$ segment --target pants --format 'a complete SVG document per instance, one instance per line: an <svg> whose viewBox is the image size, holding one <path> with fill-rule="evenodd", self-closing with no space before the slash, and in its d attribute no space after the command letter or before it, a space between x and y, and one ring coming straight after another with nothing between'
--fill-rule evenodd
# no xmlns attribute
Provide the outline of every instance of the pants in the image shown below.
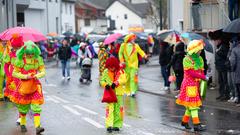
<svg viewBox="0 0 240 135"><path fill-rule="evenodd" d="M138 74L138 69L126 67L125 70L126 73L128 77L128 80L126 84L126 91L130 91L133 95L134 94L137 92L138 88L138 77L137 72Z"/></svg>
<svg viewBox="0 0 240 135"><path fill-rule="evenodd" d="M65 77L66 77L65 74L66 69L67 71L67 75L69 78L70 74L70 60L63 60L61 61L62 65L62 76Z"/></svg>
<svg viewBox="0 0 240 135"><path fill-rule="evenodd" d="M231 94L232 97L237 97L237 95L236 84L232 81L234 81L233 75L235 74L232 72L228 72L227 74L228 84Z"/></svg>
<svg viewBox="0 0 240 135"><path fill-rule="evenodd" d="M168 79L170 75L170 68L167 68L167 66L161 66L161 70L162 76L164 80L164 85L165 87L169 87L170 85L170 81L169 83Z"/></svg>
<svg viewBox="0 0 240 135"><path fill-rule="evenodd" d="M236 84L236 87L238 95L238 103L240 103L240 84Z"/></svg>
<svg viewBox="0 0 240 135"><path fill-rule="evenodd" d="M201 18L199 13L200 5L201 4L193 4L191 8L192 12L193 22L193 28L196 29L202 29L201 24Z"/></svg>
<svg viewBox="0 0 240 135"><path fill-rule="evenodd" d="M183 79L183 74L184 76L183 70L182 72L180 71L175 71L176 80L177 88L175 89L180 90Z"/></svg>
<svg viewBox="0 0 240 135"><path fill-rule="evenodd" d="M231 21L238 18L238 0L229 0L228 3L229 18Z"/></svg>
<svg viewBox="0 0 240 135"><path fill-rule="evenodd" d="M190 119L190 117L192 117L192 121L194 125L200 124L200 121L198 116L198 112L199 108L197 107L186 107L186 110L184 115L182 119L183 124L184 123L188 123Z"/></svg>
<svg viewBox="0 0 240 135"><path fill-rule="evenodd" d="M220 96L222 96L229 97L230 93L228 89L227 81L228 83L227 75L227 71L218 71L218 78L219 88L219 92Z"/></svg>
<svg viewBox="0 0 240 135"><path fill-rule="evenodd" d="M4 98L3 86L4 84L4 76L0 76L0 98Z"/></svg>
<svg viewBox="0 0 240 135"><path fill-rule="evenodd" d="M34 114L34 124L35 128L42 126L40 124L40 114L42 110L40 106L41 105L34 104L22 105L18 104L17 106L20 116L20 125L26 125L27 120L26 119L26 114L30 111L28 110L32 110L32 111Z"/></svg>
<svg viewBox="0 0 240 135"><path fill-rule="evenodd" d="M108 103L106 107L106 121L105 121L107 129L109 127L115 127L122 128L123 124L123 118L124 114L123 107L123 96L117 96L118 102L116 103Z"/></svg>

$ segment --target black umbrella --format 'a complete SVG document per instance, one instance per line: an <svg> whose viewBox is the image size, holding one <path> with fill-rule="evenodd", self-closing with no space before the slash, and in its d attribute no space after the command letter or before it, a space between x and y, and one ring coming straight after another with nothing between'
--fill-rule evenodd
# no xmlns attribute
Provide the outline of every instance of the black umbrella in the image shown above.
<svg viewBox="0 0 240 135"><path fill-rule="evenodd" d="M73 33L69 31L65 32L62 34L67 37L69 37L73 36Z"/></svg>
<svg viewBox="0 0 240 135"><path fill-rule="evenodd" d="M232 33L240 33L240 18L238 19L237 19L233 21L229 24L223 29L223 32Z"/></svg>

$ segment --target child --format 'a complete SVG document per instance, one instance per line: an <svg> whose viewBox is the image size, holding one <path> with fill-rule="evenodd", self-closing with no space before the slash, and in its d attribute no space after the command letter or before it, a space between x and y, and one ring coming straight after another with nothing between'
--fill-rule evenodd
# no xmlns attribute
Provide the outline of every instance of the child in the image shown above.
<svg viewBox="0 0 240 135"><path fill-rule="evenodd" d="M203 41L199 40L194 40L189 43L189 44L187 48L187 54L183 60L184 74L184 78L181 86L179 98L176 101L176 103L185 107L186 109L185 113L182 119L182 126L183 126L187 129L191 129L191 128L188 123L191 116L194 126L194 131L204 131L205 129L201 124L198 116L198 112L199 108L202 104L202 103L199 92L200 82L202 80L207 80L207 78L204 74L204 63L202 58L200 54L204 46L204 45Z"/></svg>
<svg viewBox="0 0 240 135"><path fill-rule="evenodd" d="M30 109L31 109L34 114L34 125L36 129L36 135L40 134L44 132L44 128L40 126L40 114L42 110L40 106L40 105L44 103L42 89L40 81L37 79L44 77L45 75L45 68L43 60L40 56L40 49L31 41L27 41L29 42L25 42L25 44L21 49L17 51L17 58L14 64L13 77L20 79L17 89L14 92L10 100L17 105L21 120L20 119L21 132L27 132L26 123L26 115Z"/></svg>
<svg viewBox="0 0 240 135"><path fill-rule="evenodd" d="M123 76L125 75L124 70L120 69L118 59L114 57L111 57L106 60L106 64L105 66L106 68L103 73L100 82L101 86L105 88L105 90L113 89L117 97L117 102L115 103L107 103L106 110L106 127L108 132L110 133L113 131L119 131L123 124L123 99L124 91L123 84L127 83L126 82L126 78Z"/></svg>

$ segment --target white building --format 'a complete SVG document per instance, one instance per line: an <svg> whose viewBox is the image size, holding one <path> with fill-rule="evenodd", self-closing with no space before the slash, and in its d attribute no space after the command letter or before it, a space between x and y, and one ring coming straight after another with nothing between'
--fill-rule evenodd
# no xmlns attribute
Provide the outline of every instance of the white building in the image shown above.
<svg viewBox="0 0 240 135"><path fill-rule="evenodd" d="M76 31L75 20L75 4L76 0L62 0L61 9L62 13L61 14L62 21L61 19L62 24L61 22L62 33L69 31L73 33L77 32Z"/></svg>
<svg viewBox="0 0 240 135"><path fill-rule="evenodd" d="M170 6L169 10L170 20L169 19L170 23L169 21L170 25L170 29L173 29L179 31L183 31L183 27L184 19L183 21L184 13L183 15L184 11L184 0L169 0L169 4Z"/></svg>
<svg viewBox="0 0 240 135"><path fill-rule="evenodd" d="M110 21L109 25L111 25L111 21L114 22L115 22L115 27L117 30L121 30L128 31L130 27L135 27L133 26L141 27L145 29L149 29L156 30L155 23L154 25L148 16L149 12L149 10L151 7L150 3L130 3L124 0L117 0L115 1L107 7L106 12L106 16Z"/></svg>

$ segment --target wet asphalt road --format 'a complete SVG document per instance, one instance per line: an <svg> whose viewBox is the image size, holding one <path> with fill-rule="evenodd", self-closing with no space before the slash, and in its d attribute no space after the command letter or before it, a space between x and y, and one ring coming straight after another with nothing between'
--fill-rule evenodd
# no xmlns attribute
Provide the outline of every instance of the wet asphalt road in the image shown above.
<svg viewBox="0 0 240 135"><path fill-rule="evenodd" d="M105 110L105 104L101 103L101 99L103 91L98 82L98 69L96 63L92 69L92 77L93 81L90 85L80 84L78 80L80 75L80 70L75 67L74 63L72 64L71 75L72 79L70 81L62 80L61 73L61 69L53 66L48 66L47 71L47 75L45 79L42 79L43 89L44 89L45 103L42 107L42 125L45 129L44 135L109 135L105 130L104 124ZM156 135L165 134L184 135L197 134L192 131L185 130L180 126L181 118L184 113L184 108L175 104L175 100L167 98L139 92L135 98L125 97L124 101L125 109L124 127L120 132L111 134L122 135ZM200 116L201 122L207 125L207 131L202 133L196 133L201 134L211 135L218 134L224 135L231 134L240 134L240 113L235 111L230 111L218 109L209 106L201 108ZM20 128L16 126L15 122L17 118L17 111L13 104L10 103L0 102L0 135L31 135L36 134L33 125L33 117L31 113L28 114L28 120L27 124L28 132L24 134L20 133ZM160 71L157 68L152 70Z"/></svg>

